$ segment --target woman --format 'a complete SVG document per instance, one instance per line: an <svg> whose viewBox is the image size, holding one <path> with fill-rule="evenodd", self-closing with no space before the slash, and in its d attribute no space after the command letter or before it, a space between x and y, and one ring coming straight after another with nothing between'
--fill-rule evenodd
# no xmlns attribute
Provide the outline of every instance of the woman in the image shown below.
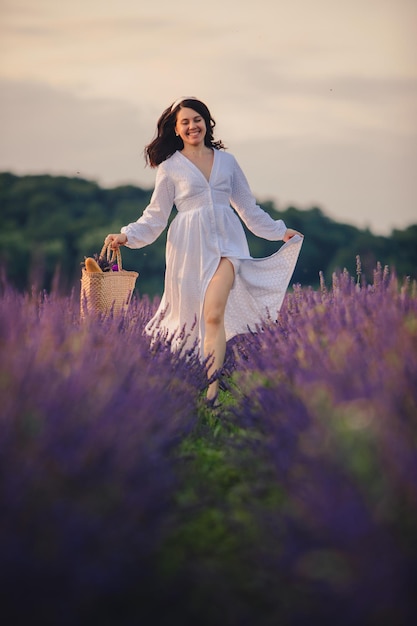
<svg viewBox="0 0 417 626"><path fill-rule="evenodd" d="M165 287L158 311L146 327L148 333L162 332L172 340L173 349L196 343L202 357L207 359L208 386L207 400L214 403L219 389L218 375L223 365L227 339L254 328L267 316L276 318L294 269L302 243L302 234L287 228L282 220L274 220L258 206L243 173L234 157L223 151L223 143L213 139L214 122L206 105L195 97L182 97L163 112L157 124L157 137L144 149L148 164L152 167L158 167L154 191L150 203L138 220L122 228L120 234L109 234L104 241L114 249L121 245L136 249L151 244L165 228L174 204L178 212L171 224L167 235ZM251 259L243 228L237 214L255 235L270 240L282 240L287 243L272 256L264 259Z"/></svg>

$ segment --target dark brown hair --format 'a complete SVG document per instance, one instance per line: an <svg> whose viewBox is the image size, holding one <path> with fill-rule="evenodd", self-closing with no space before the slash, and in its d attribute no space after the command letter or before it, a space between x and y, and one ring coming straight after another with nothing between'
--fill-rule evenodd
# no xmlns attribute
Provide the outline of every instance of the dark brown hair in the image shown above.
<svg viewBox="0 0 417 626"><path fill-rule="evenodd" d="M176 104L172 105L163 112L157 123L157 136L150 144L145 147L145 157L147 164L154 168L171 156L178 150L182 150L184 144L181 138L175 134L175 128L178 111L182 108L191 108L204 118L207 130L204 140L205 145L211 148L218 149L224 149L225 147L221 141L215 141L213 137L213 131L215 126L215 122L211 115L209 110L205 104L198 99L190 98L186 98Z"/></svg>

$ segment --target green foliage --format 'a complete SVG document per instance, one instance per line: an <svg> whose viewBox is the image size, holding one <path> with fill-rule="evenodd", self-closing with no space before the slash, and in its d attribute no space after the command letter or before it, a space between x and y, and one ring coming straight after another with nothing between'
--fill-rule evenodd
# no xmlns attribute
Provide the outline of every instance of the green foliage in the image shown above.
<svg viewBox="0 0 417 626"><path fill-rule="evenodd" d="M257 448L248 443L254 436L250 430L239 427L233 423L232 413L227 417L228 413L236 403L233 397L221 392L221 417L216 415L202 403L196 428L180 445L178 454L183 488L176 494L174 531L165 543L160 556L160 566L169 586L179 574L192 582L196 567L203 573L205 584L189 590L189 605L197 607L205 606L204 613L201 617L201 624L216 624L219 619L219 606L212 602L213 588L219 585L224 596L232 598L238 604L253 603L261 611L266 611L263 582L254 570L251 555L258 545L265 541L264 526L258 522L260 514L270 515L282 501L282 490L275 484L271 464L257 455Z"/></svg>
<svg viewBox="0 0 417 626"><path fill-rule="evenodd" d="M31 286L35 275L37 286L49 289L56 271L60 273L60 287L68 292L80 277L80 264L86 256L91 256L102 249L104 237L110 232L119 232L121 225L136 220L148 203L152 192L131 186L122 186L111 189L100 188L96 183L76 178L46 176L17 176L3 172L0 176L0 263L5 266L10 280L21 289ZM139 257L125 266L143 273ZM156 292L153 275L149 283L150 292ZM147 284L145 279L141 285L142 291L147 291Z"/></svg>
<svg viewBox="0 0 417 626"><path fill-rule="evenodd" d="M138 219L150 200L151 191L128 185L105 189L94 182L76 178L44 175L19 177L10 173L0 173L0 265L5 266L9 280L20 289L30 288L34 284L49 290L58 271L60 288L67 293L77 282L80 275L80 264L84 258L100 251L105 237L110 232L119 232L121 226ZM261 206L276 219L282 218L288 226L305 233L305 240L292 283L317 286L320 272L328 279L334 270L345 268L354 273L357 254L361 257L363 276L372 281L372 272L377 262L395 269L399 276L417 277L417 224L402 231L394 230L391 237L376 236L368 230L361 230L351 225L335 222L316 207L306 210L290 207L283 211L277 211L272 201L267 201ZM153 245L139 250L123 249L123 263L125 268L139 272L137 287L140 293L152 296L162 293L164 277L166 232ZM255 257L268 256L276 251L280 244L257 238L246 230L251 254Z"/></svg>

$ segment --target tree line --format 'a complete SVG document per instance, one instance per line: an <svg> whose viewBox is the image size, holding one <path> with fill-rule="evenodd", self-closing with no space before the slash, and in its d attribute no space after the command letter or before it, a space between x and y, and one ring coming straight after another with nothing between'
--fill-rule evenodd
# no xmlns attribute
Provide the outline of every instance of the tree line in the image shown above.
<svg viewBox="0 0 417 626"><path fill-rule="evenodd" d="M0 173L0 262L9 281L20 290L26 290L34 286L49 290L55 281L64 293L78 286L81 264L85 257L100 252L104 238L110 232L119 232L121 226L136 220L150 201L152 190L129 185L125 185L107 189L92 181L76 177L41 175L18 176L8 172ZM305 240L292 283L317 286L321 271L328 281L334 271L346 269L354 276L356 269L356 256L360 256L363 273L370 282L377 262L386 265L400 277L417 278L417 223L403 230L393 230L390 236L375 235L369 230L332 220L318 207L300 210L293 206L279 212L271 200L260 204L274 219L282 219L289 225L305 234ZM154 296L162 293L164 275L166 230L153 245L139 250L121 249L124 268L140 272L137 287L140 293ZM266 256L275 252L280 244L255 237L245 227L252 257Z"/></svg>

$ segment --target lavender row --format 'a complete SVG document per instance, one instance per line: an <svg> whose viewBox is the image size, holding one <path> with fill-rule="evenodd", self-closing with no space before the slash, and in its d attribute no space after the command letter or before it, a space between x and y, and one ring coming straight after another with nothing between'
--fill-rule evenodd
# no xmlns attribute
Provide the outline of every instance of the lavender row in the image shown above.
<svg viewBox="0 0 417 626"><path fill-rule="evenodd" d="M2 586L11 623L30 623L34 616L42 624L73 624L114 614L115 623L128 623L130 610L128 598L132 597L135 607L146 606L156 587L156 558L164 533L168 532L173 495L177 489L175 447L195 425L197 390L204 385L205 376L201 364L193 357L172 356L165 343L157 342L151 347L143 332L144 323L154 308L146 299L133 303L128 317L116 319L91 318L80 322L78 299L46 295L21 295L6 287L0 301L0 337L2 357L0 363L1 424L0 429L1 489L3 508L1 524Z"/></svg>
<svg viewBox="0 0 417 626"><path fill-rule="evenodd" d="M264 563L271 580L279 579L283 596L288 599L296 588L304 603L292 602L290 623L307 623L312 614L322 623L355 624L363 623L406 624L414 613L413 588L417 573L417 354L417 287L406 280L401 283L385 269L377 267L372 285L361 284L360 275L355 279L346 273L333 276L333 284L327 288L323 281L319 291L297 287L287 297L278 323L266 323L262 329L235 342L229 363L234 369L232 390L239 406L233 412L234 422L256 433L258 458L268 459L274 469L276 491L280 494L279 507L264 514L264 543L259 547L258 562ZM278 600L277 617L283 619Z"/></svg>

